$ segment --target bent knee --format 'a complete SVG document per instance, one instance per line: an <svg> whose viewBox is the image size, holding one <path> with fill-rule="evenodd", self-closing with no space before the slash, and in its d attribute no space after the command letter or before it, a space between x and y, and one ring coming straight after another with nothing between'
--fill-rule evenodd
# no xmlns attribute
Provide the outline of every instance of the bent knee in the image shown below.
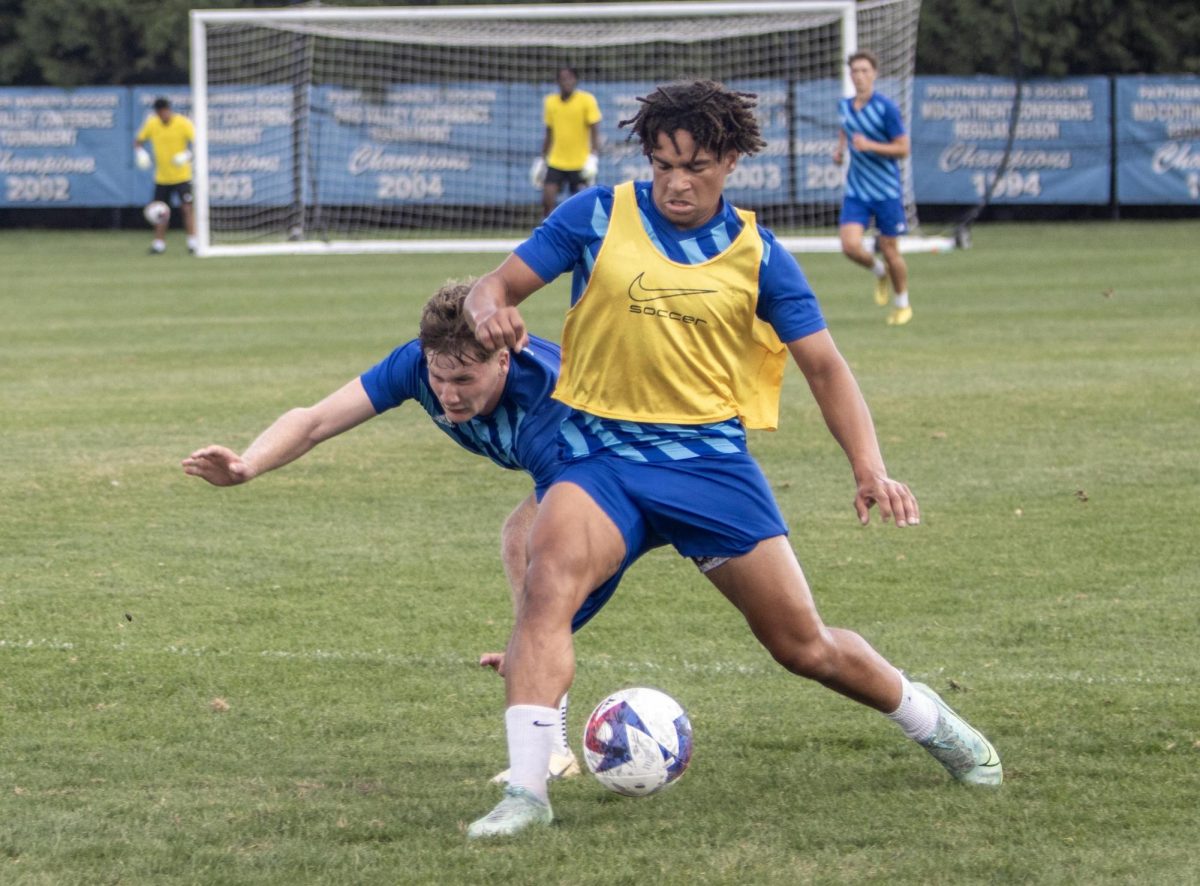
<svg viewBox="0 0 1200 886"><path fill-rule="evenodd" d="M836 672L835 649L828 634L823 630L814 636L805 638L790 637L782 638L767 647L777 662L792 673L821 682L832 676Z"/></svg>

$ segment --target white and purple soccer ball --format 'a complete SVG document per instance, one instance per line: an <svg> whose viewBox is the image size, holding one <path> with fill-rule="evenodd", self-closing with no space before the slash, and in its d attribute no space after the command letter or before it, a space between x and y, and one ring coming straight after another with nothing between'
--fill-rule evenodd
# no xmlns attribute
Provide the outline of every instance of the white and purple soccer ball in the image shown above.
<svg viewBox="0 0 1200 886"><path fill-rule="evenodd" d="M156 225L170 217L170 208L168 204L162 201L152 201L145 206L143 210L143 214L146 221L152 225Z"/></svg>
<svg viewBox="0 0 1200 886"><path fill-rule="evenodd" d="M628 796L644 796L660 791L678 780L688 766L692 751L692 728L685 709L670 696L658 690L646 688L631 688L616 692L602 701L591 714L584 731L583 754L586 765L600 783L610 790Z"/></svg>

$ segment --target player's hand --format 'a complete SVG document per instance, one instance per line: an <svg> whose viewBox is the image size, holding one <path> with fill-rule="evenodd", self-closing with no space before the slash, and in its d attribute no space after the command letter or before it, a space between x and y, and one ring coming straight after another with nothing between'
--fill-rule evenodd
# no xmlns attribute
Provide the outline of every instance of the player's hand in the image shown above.
<svg viewBox="0 0 1200 886"><path fill-rule="evenodd" d="M860 522L865 526L869 521L869 514L871 506L878 506L880 517L886 524L890 518L898 528L920 523L919 507L915 497L907 485L881 474L872 476L859 482L854 503Z"/></svg>
<svg viewBox="0 0 1200 886"><path fill-rule="evenodd" d="M172 161L176 166L183 166L190 162L191 162L193 156L191 151L186 149L177 153L173 156Z"/></svg>
<svg viewBox="0 0 1200 886"><path fill-rule="evenodd" d="M870 152L874 143L862 133L855 133L853 136L853 145L856 150L862 152Z"/></svg>
<svg viewBox="0 0 1200 886"><path fill-rule="evenodd" d="M151 168L153 161L151 156L147 150L142 146L138 146L135 150L135 162L138 168L143 170L147 170Z"/></svg>
<svg viewBox="0 0 1200 886"><path fill-rule="evenodd" d="M505 663L505 653L492 653L485 653L480 656L479 664L483 667L489 667L496 671L501 677L505 675L504 665Z"/></svg>
<svg viewBox="0 0 1200 886"><path fill-rule="evenodd" d="M589 154L581 171L580 176L585 183L589 185L595 184L598 174L598 167L599 159L597 154L593 152Z"/></svg>
<svg viewBox="0 0 1200 886"><path fill-rule="evenodd" d="M545 158L540 156L535 159L531 165L529 175L531 184L534 189L539 191L543 188L547 169Z"/></svg>
<svg viewBox="0 0 1200 886"><path fill-rule="evenodd" d="M255 476L253 469L236 453L226 447L213 445L195 451L181 462L182 468L186 474L199 477L216 486L224 487L242 484Z"/></svg>
<svg viewBox="0 0 1200 886"><path fill-rule="evenodd" d="M475 333L477 338L485 347L495 350L506 347L518 352L523 350L529 339L527 330L522 316L517 308L508 306L498 308L475 321Z"/></svg>
<svg viewBox="0 0 1200 886"><path fill-rule="evenodd" d="M839 147L834 150L832 157L832 161L835 165L840 166L843 161L843 150Z"/></svg>

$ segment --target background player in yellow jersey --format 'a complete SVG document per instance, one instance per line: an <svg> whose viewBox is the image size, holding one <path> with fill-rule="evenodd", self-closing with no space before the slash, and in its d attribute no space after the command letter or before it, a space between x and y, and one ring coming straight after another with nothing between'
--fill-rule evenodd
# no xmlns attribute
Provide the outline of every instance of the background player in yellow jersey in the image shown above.
<svg viewBox="0 0 1200 886"><path fill-rule="evenodd" d="M563 272L572 271L574 282L562 345L562 370L554 396L574 407L560 429L560 443L571 458L548 491L531 528L525 586L506 660L510 781L498 806L467 829L471 838L508 836L553 820L545 778L554 706L574 676L571 616L590 588L618 569L628 549L650 531L704 565L707 577L743 615L756 638L783 667L888 716L961 783L999 786L1003 770L994 747L925 685L910 682L858 633L824 625L787 536L787 527L761 470L747 451L745 427L772 427L777 413L782 356L789 352L805 377L829 430L845 452L855 483L854 509L865 524L873 507L900 527L919 524L919 508L910 488L889 476L861 390L829 332L801 268L754 216L727 203L723 185L742 157L766 147L753 113L754 97L706 80L657 88L628 123L651 165L652 181L591 188L565 202L500 267L476 282L464 305L484 346L521 348L529 337L518 304Z"/></svg>
<svg viewBox="0 0 1200 886"><path fill-rule="evenodd" d="M143 152L146 141L152 145L155 187L153 200L163 202L169 207L177 205L182 215L189 251L195 251L192 181L192 146L195 136L193 122L185 116L174 112L167 97L158 97L153 104L153 113L146 118L134 141L134 151ZM169 222L169 215L155 225L155 237L150 250L151 254L162 254L166 248L165 237Z"/></svg>
<svg viewBox="0 0 1200 886"><path fill-rule="evenodd" d="M598 125L602 118L596 99L592 94L577 88L578 78L574 68L563 66L557 73L558 92L547 95L544 100L544 114L545 132L541 154L546 167L542 186L543 202L543 215L549 215L555 207L563 187L572 195L594 182L597 174L599 135Z"/></svg>

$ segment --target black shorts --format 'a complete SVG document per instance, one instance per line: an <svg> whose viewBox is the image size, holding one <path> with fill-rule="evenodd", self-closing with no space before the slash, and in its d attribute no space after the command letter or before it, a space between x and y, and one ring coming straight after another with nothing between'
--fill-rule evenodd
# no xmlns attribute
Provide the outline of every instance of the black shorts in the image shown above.
<svg viewBox="0 0 1200 886"><path fill-rule="evenodd" d="M163 202L170 206L193 203L192 183L189 181L175 184L155 184L154 200ZM178 195L178 200L173 203L171 195Z"/></svg>
<svg viewBox="0 0 1200 886"><path fill-rule="evenodd" d="M568 171L548 166L545 177L544 183L548 185L558 185L561 191L565 187L569 194L575 194L587 186L582 176L582 170Z"/></svg>

